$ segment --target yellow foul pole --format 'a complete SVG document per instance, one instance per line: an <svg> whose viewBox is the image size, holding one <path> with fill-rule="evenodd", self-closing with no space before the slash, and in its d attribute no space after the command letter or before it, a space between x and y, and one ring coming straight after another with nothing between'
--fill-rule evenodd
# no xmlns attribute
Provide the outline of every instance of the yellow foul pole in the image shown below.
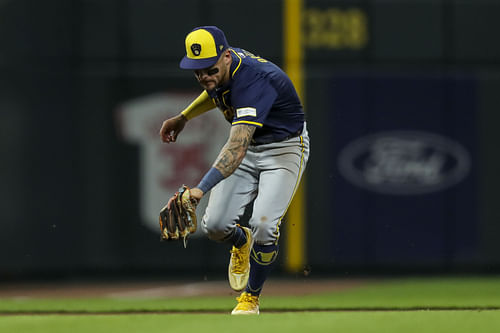
<svg viewBox="0 0 500 333"><path fill-rule="evenodd" d="M305 104L305 91L303 81L303 52L301 23L301 17L303 6L303 0L284 0L284 69L292 81L303 104ZM291 204L288 210L286 224L286 243L285 266L288 271L295 272L300 270L304 267L306 252L306 243L304 222L306 217L305 204L305 175L304 175Z"/></svg>

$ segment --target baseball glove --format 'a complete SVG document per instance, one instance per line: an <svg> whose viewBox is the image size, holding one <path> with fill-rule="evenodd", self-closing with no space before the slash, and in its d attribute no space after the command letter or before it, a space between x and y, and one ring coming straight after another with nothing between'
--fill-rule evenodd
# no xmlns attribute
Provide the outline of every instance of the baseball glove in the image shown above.
<svg viewBox="0 0 500 333"><path fill-rule="evenodd" d="M184 246L185 248L187 244L187 239L190 234L195 232L197 228L197 222L196 211L197 201L191 198L189 187L183 185L173 196L161 210L159 216L159 221L161 233L161 240L183 240Z"/></svg>

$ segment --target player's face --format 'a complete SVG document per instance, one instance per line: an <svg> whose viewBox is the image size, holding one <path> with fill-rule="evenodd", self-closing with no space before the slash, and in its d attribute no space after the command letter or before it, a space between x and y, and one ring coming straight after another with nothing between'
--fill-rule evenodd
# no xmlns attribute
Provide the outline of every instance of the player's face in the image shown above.
<svg viewBox="0 0 500 333"><path fill-rule="evenodd" d="M223 84L229 79L228 70L230 63L231 57L228 50L226 54L225 52L219 59L216 64L208 68L194 71L195 76L202 87L206 90L212 90L219 86Z"/></svg>

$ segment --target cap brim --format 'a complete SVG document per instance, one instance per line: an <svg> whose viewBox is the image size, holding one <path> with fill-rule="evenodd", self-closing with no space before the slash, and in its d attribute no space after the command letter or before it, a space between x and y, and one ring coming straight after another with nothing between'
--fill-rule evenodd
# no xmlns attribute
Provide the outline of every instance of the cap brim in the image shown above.
<svg viewBox="0 0 500 333"><path fill-rule="evenodd" d="M201 59L193 59L189 58L186 56L184 56L180 63L180 68L185 69L190 69L194 70L199 69L204 69L210 67L216 63L218 59L218 56L209 58Z"/></svg>

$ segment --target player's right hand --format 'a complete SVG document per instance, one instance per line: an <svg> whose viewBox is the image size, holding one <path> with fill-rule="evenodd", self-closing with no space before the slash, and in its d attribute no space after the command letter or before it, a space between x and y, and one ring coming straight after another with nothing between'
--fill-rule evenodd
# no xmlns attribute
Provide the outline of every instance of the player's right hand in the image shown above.
<svg viewBox="0 0 500 333"><path fill-rule="evenodd" d="M168 119L164 121L160 130L159 134L162 141L168 143L176 141L177 137L184 127L187 120L182 114L176 116Z"/></svg>

